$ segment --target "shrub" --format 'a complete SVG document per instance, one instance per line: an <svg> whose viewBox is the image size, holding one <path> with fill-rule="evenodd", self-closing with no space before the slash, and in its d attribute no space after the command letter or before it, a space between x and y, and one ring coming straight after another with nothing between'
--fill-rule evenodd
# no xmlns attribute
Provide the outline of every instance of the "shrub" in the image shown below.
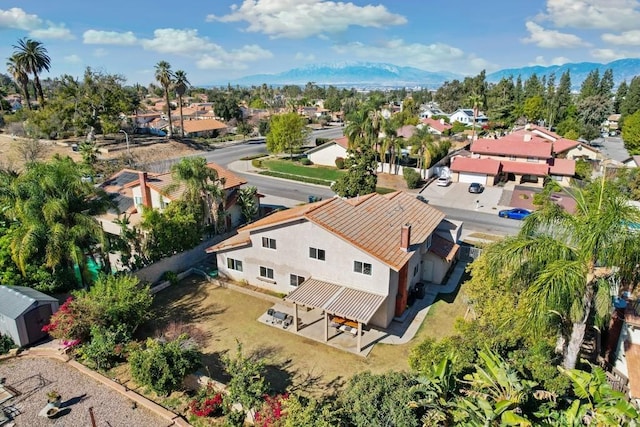
<svg viewBox="0 0 640 427"><path fill-rule="evenodd" d="M419 173L412 168L408 167L404 167L406 168L403 168L403 175L408 188L411 189L417 188L421 178Z"/></svg>
<svg viewBox="0 0 640 427"><path fill-rule="evenodd" d="M173 391L178 389L187 375L195 371L200 365L201 354L194 347L188 336L182 335L178 339L171 341L148 339L145 348L133 351L129 359L133 378L142 385L148 386L157 393L161 395L168 395Z"/></svg>
<svg viewBox="0 0 640 427"><path fill-rule="evenodd" d="M108 328L94 325L90 331L91 338L89 342L81 346L78 352L80 359L86 364L92 368L99 370L106 370L112 368L117 363L123 359L125 345L131 338L124 325L119 325Z"/></svg>
<svg viewBox="0 0 640 427"><path fill-rule="evenodd" d="M173 286L177 285L179 281L177 273L176 273L172 271L167 271L163 273L162 278L164 280L169 282L171 286Z"/></svg>
<svg viewBox="0 0 640 427"><path fill-rule="evenodd" d="M300 161L301 164L307 166L312 164L312 161L309 159L305 157L303 158L301 158Z"/></svg>
<svg viewBox="0 0 640 427"><path fill-rule="evenodd" d="M344 169L345 165L345 159L341 157L337 157L335 160L335 164L337 168L341 170Z"/></svg>
<svg viewBox="0 0 640 427"><path fill-rule="evenodd" d="M201 388L198 392L194 400L189 403L189 409L196 417L210 417L222 415L223 403L223 395L215 390L212 383L208 383L206 387Z"/></svg>
<svg viewBox="0 0 640 427"><path fill-rule="evenodd" d="M254 425L261 427L269 427L279 425L278 423L285 415L283 408L283 404L285 404L288 399L288 394L280 394L275 396L266 396L262 407L256 412L255 416Z"/></svg>
<svg viewBox="0 0 640 427"><path fill-rule="evenodd" d="M0 355L8 353L11 349L15 347L15 344L13 340L10 336L0 334Z"/></svg>
<svg viewBox="0 0 640 427"><path fill-rule="evenodd" d="M256 168L261 168L263 167L262 163L263 163L261 159L252 159L251 162L252 166Z"/></svg>

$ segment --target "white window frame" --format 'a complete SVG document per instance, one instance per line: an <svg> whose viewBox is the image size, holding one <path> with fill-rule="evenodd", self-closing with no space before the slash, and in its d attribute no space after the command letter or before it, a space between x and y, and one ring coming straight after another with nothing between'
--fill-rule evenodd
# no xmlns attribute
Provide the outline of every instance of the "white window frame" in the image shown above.
<svg viewBox="0 0 640 427"><path fill-rule="evenodd" d="M309 247L309 256L310 258L322 261L326 261L326 251L323 249L316 248L312 247Z"/></svg>
<svg viewBox="0 0 640 427"><path fill-rule="evenodd" d="M262 247L270 249L276 250L276 240L272 238L264 237L262 237Z"/></svg>
<svg viewBox="0 0 640 427"><path fill-rule="evenodd" d="M305 281L305 277L298 275L294 274L290 274L290 283L289 285L293 287L297 287ZM295 279L296 284L292 284L294 283L294 277Z"/></svg>
<svg viewBox="0 0 640 427"><path fill-rule="evenodd" d="M134 204L137 208L137 206L141 206L143 203L143 197L141 196L134 196Z"/></svg>
<svg viewBox="0 0 640 427"><path fill-rule="evenodd" d="M354 261L354 272L362 274L371 276L372 274L372 265L369 263L358 261Z"/></svg>
<svg viewBox="0 0 640 427"><path fill-rule="evenodd" d="M227 258L227 268L231 269L236 271L243 272L243 268L242 261L240 260L235 259L231 258Z"/></svg>
<svg viewBox="0 0 640 427"><path fill-rule="evenodd" d="M274 280L274 270L271 268L263 266L259 266L259 277L265 279L270 280Z"/></svg>

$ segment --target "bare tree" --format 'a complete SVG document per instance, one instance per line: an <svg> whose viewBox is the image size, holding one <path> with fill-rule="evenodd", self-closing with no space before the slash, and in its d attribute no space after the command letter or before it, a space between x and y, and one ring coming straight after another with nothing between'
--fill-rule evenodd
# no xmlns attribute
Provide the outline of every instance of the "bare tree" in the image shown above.
<svg viewBox="0 0 640 427"><path fill-rule="evenodd" d="M21 160L26 164L35 162L43 158L46 150L46 147L37 139L33 138L31 139L25 139L19 140L14 143L15 148L20 157Z"/></svg>

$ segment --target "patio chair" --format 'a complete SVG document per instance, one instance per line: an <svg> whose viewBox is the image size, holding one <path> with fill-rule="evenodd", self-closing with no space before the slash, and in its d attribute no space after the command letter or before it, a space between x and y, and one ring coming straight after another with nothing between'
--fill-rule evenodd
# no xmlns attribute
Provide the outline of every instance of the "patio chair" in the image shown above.
<svg viewBox="0 0 640 427"><path fill-rule="evenodd" d="M293 316L289 315L287 315L284 320L283 323L283 329L287 329L293 322Z"/></svg>
<svg viewBox="0 0 640 427"><path fill-rule="evenodd" d="M267 315L271 316L272 318L275 313L275 310L273 308L269 308L267 311Z"/></svg>

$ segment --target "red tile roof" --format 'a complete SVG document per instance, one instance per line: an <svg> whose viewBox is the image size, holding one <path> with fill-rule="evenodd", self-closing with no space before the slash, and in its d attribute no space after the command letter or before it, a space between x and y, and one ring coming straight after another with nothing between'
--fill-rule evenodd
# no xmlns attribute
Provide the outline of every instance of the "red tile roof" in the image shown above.
<svg viewBox="0 0 640 427"><path fill-rule="evenodd" d="M184 121L184 131L187 133L201 132L206 131L217 130L226 128L225 124L217 120L213 119L204 119L200 120L190 120Z"/></svg>
<svg viewBox="0 0 640 427"><path fill-rule="evenodd" d="M498 139L479 139L473 142L470 148L470 151L477 154L522 157L534 157L542 159L552 158L551 154L552 144L547 142L537 141L533 139L529 141L524 141L523 136L515 133Z"/></svg>
<svg viewBox="0 0 640 427"><path fill-rule="evenodd" d="M562 138L560 138L553 143L553 152L557 154L557 153L561 153L569 150L576 147L581 144L580 142L568 139Z"/></svg>
<svg viewBox="0 0 640 427"><path fill-rule="evenodd" d="M416 130L416 126L412 125L404 125L396 130L396 133L397 137L401 137L405 139L409 139L414 134Z"/></svg>
<svg viewBox="0 0 640 427"><path fill-rule="evenodd" d="M486 158L484 159L461 157L454 157L451 164L450 169L455 172L461 172L480 173L494 176L499 174L500 168L500 161Z"/></svg>
<svg viewBox="0 0 640 427"><path fill-rule="evenodd" d="M432 243L429 250L437 256L450 262L454 259L460 247L459 245L438 235L434 235L432 239Z"/></svg>
<svg viewBox="0 0 640 427"><path fill-rule="evenodd" d="M549 159L548 163L550 167L550 174L554 175L575 176L575 167L576 163L575 160L569 159L562 159L556 158L554 159Z"/></svg>
<svg viewBox="0 0 640 427"><path fill-rule="evenodd" d="M505 161L501 161L503 173L504 172L512 173L522 175L547 176L549 171L549 165L545 163L531 163L525 162Z"/></svg>
<svg viewBox="0 0 640 427"><path fill-rule="evenodd" d="M336 144L346 149L348 148L348 137L344 136L340 138L337 138L334 140Z"/></svg>
<svg viewBox="0 0 640 427"><path fill-rule="evenodd" d="M226 190L246 184L247 182L229 170L215 163L209 163L206 165L210 168L214 169L217 173L219 179L224 180L223 189Z"/></svg>
<svg viewBox="0 0 640 427"><path fill-rule="evenodd" d="M451 127L453 126L443 121L438 120L431 118L425 118L421 120L421 124L422 123L440 132L444 132L445 130L453 128Z"/></svg>
<svg viewBox="0 0 640 427"><path fill-rule="evenodd" d="M372 194L347 200L336 197L278 212L240 229L238 236L234 237L234 242L246 242L246 235L254 230L304 219L312 222L383 262L395 271L399 271L406 262L411 258L413 251L405 251L400 248L401 227L406 224L412 224L410 245L420 244L426 240L445 217L442 212L418 200L412 195L402 192L395 192L386 195ZM226 241L207 249L209 253L229 248L229 244Z"/></svg>

